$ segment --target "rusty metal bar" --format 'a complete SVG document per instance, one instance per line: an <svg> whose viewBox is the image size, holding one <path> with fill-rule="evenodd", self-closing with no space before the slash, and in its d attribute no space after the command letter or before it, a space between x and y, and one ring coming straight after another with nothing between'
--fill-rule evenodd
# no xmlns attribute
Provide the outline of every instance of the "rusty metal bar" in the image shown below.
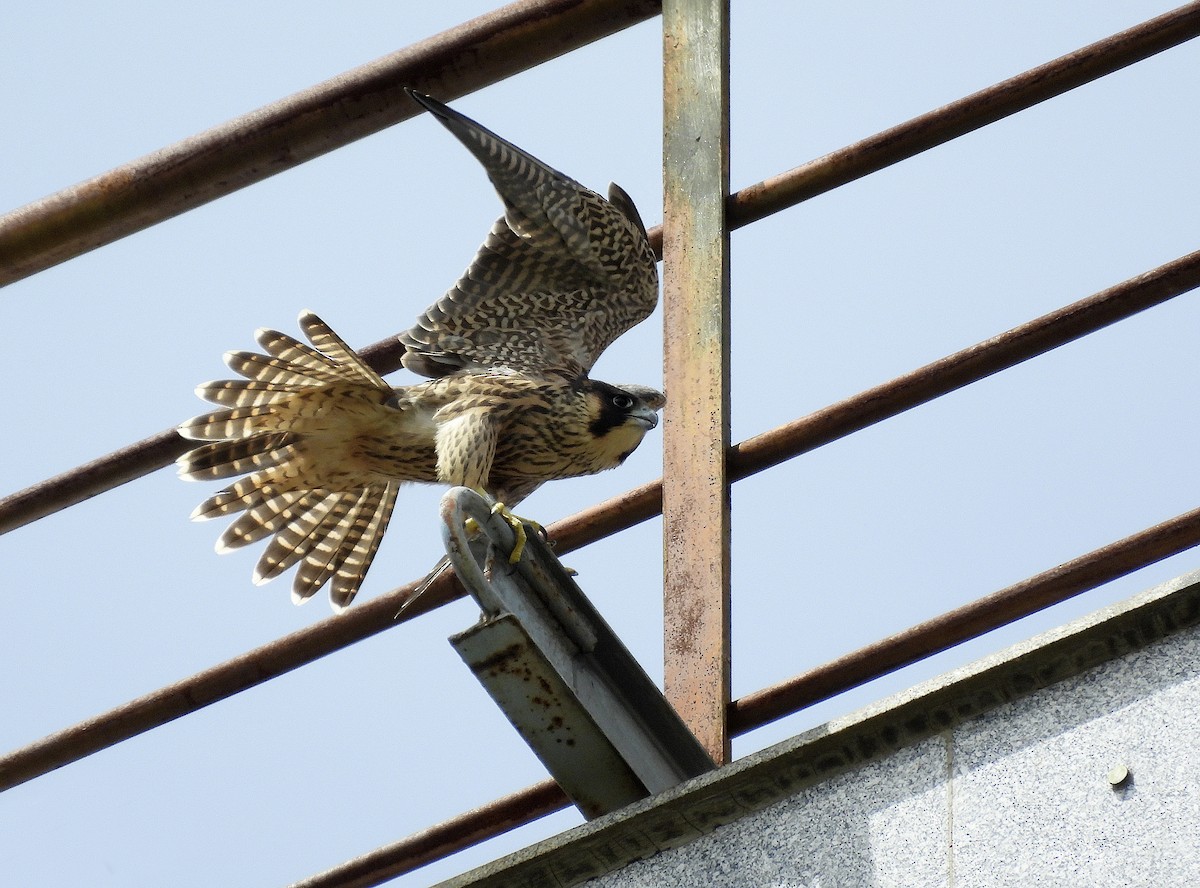
<svg viewBox="0 0 1200 888"><path fill-rule="evenodd" d="M738 192L728 208L732 228L743 226L980 128L1180 44L1200 35L1200 2L1192 2L958 100Z"/></svg>
<svg viewBox="0 0 1200 888"><path fill-rule="evenodd" d="M1197 251L922 367L825 408L735 445L730 454L732 478L738 480L1016 365L1200 286L1200 251Z"/></svg>
<svg viewBox="0 0 1200 888"><path fill-rule="evenodd" d="M554 780L545 780L414 834L294 884L289 888L366 888L378 885L446 856L497 836L569 806L570 802Z"/></svg>
<svg viewBox="0 0 1200 888"><path fill-rule="evenodd" d="M790 205L1196 36L1199 4L1193 3L1021 76L956 103L740 192L730 200L730 224L745 225ZM834 439L1037 354L1196 286L1197 253L1099 295L1111 297L1113 318L1104 318L1105 310L1088 311L1080 329L1055 342L1071 324L1065 317L1057 332L1045 339L1030 329L1023 344L1030 353L992 365L1000 350L1022 351L1011 339L992 349L993 340L947 358L949 378L939 381L935 364L892 383L793 423L740 444L730 453L731 477L741 478ZM1024 595L1041 596L1049 603L1129 572L1197 544L1200 513L1192 512L1102 549L830 664L824 677L814 671L734 702L730 722L739 734L831 693L833 671L848 688L864 680L851 661L879 660L889 672L915 651L916 638L925 635L932 653L956 642L947 639L976 627L993 599L1004 623L1023 615L1006 607ZM128 737L255 684L386 628L392 621L371 627L370 612L393 612L412 590L412 584L357 609L350 615L322 622L136 702L152 702L160 711ZM548 780L358 860L378 860L382 852L415 845L426 836L432 849L422 861L391 872L393 876L470 843L442 841L456 823L480 840L510 829L491 826L512 816L512 827L564 806L566 801ZM653 516L661 508L661 487L654 482L557 524L552 530L563 551ZM160 461L107 486L114 486L170 460L151 451L166 446L161 434L110 456L128 459L124 472L137 462L129 452L141 446L140 460ZM450 578L436 585L405 618L417 615L461 594ZM38 774L124 738L120 736L43 769ZM902 379L916 383L917 393L897 399ZM0 762L1 786L14 772L5 768L24 749ZM103 716L69 731L94 726L111 731ZM974 120L963 103L975 100L980 118ZM338 641L330 630L336 623L347 630ZM133 715L134 703L108 714ZM324 885L379 884L375 881L318 883ZM100 460L81 469L105 473ZM870 403L880 398L891 403L881 408ZM165 218L187 207L177 207L160 216ZM110 241L144 225L107 237ZM72 256L100 244L80 246ZM430 87L444 96L461 94ZM67 191L25 209L44 205ZM69 256L47 260L44 268ZM187 697L182 708L174 693ZM900 144L899 154L884 150ZM173 704L179 710L163 717ZM1008 102L996 101L1006 91Z"/></svg>
<svg viewBox="0 0 1200 888"><path fill-rule="evenodd" d="M0 286L13 282L230 193L402 121L420 110L402 94L406 86L449 100L566 53L658 14L660 0L520 0L301 92L18 209L0 218Z"/></svg>
<svg viewBox="0 0 1200 888"><path fill-rule="evenodd" d="M57 732L0 758L0 792L252 687L416 617L465 594L452 571L445 571L409 606L405 606L422 582L412 582L387 594L247 652L97 716Z"/></svg>
<svg viewBox="0 0 1200 888"><path fill-rule="evenodd" d="M1072 53L997 85L801 166L748 187L729 197L727 221L731 229L745 225L940 143L996 120L999 108L1010 114L1200 35L1200 2L1193 3ZM187 445L170 429L0 500L0 533L5 533L169 464ZM391 338L370 347L383 353L397 350ZM662 228L651 229L650 242L661 252ZM384 374L399 367L398 358L375 365ZM69 190L47 198L40 203L68 202ZM0 251L2 255L6 225L11 216L0 220Z"/></svg>
<svg viewBox="0 0 1200 888"><path fill-rule="evenodd" d="M732 478L742 478L966 384L1100 328L1200 285L1200 253L1193 253L1002 336L987 341L906 376L735 446L730 455ZM10 769L16 756L22 761L20 782L248 687L392 626L391 615L412 589L411 584L336 619L327 620L83 724L97 727L97 736L113 736L111 741L84 744L81 750L69 753L44 740L3 760ZM661 510L661 485L655 481L554 525L551 530L563 553L652 517ZM436 584L411 613L415 614L462 595L450 580ZM30 773L28 752L37 746L48 757ZM71 728L52 736L70 741ZM380 354L393 344L387 341L378 345ZM0 774L18 773L0 766Z"/></svg>
<svg viewBox="0 0 1200 888"><path fill-rule="evenodd" d="M1080 557L780 683L737 699L728 706L730 734L739 736L863 683L874 679L1192 547L1200 544L1200 512L1199 508ZM545 781L507 796L495 804L504 810L493 829L477 814L488 809L478 809L358 858L292 888L366 888L415 869L436 858L426 850L434 835L441 856L447 856L568 806L565 794L552 794L553 781ZM459 822L471 818L472 828L464 829Z"/></svg>
<svg viewBox="0 0 1200 888"><path fill-rule="evenodd" d="M1196 509L1096 550L872 644L781 683L742 697L731 705L730 719L738 733L746 732L1039 611L1200 544L1200 509Z"/></svg>
<svg viewBox="0 0 1200 888"><path fill-rule="evenodd" d="M1199 286L1200 250L1036 320L788 424L741 442L730 450L729 478L736 481L1040 354ZM396 625L395 615L419 584L412 583L311 626L17 750L0 759L0 791L30 779L263 682ZM549 526L548 531L560 555L651 518L662 511L662 482L652 482ZM452 573L439 578L404 615L404 621L464 595Z"/></svg>
<svg viewBox="0 0 1200 888"><path fill-rule="evenodd" d="M141 477L169 464L193 445L186 441L172 427L147 438L8 495L0 500L0 534L6 533Z"/></svg>
<svg viewBox="0 0 1200 888"><path fill-rule="evenodd" d="M663 7L664 94L664 210L663 239L664 381L670 396L664 411L664 688L667 697L718 765L731 758L725 720L730 692L730 489L726 468L730 440L729 353L729 232L724 216L729 187L728 0L665 0Z"/></svg>

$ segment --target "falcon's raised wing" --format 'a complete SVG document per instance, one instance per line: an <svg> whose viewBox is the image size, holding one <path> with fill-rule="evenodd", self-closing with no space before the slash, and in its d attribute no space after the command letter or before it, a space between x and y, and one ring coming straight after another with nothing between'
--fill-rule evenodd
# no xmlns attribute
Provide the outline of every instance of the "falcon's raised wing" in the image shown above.
<svg viewBox="0 0 1200 888"><path fill-rule="evenodd" d="M435 378L465 369L507 368L535 375L561 374L571 378L586 375L604 349L619 336L652 313L658 298L657 262L634 204L621 188L611 184L607 200L440 102L409 90L409 95L430 111L480 160L503 202L506 213L494 225L472 263L454 287L422 314L415 326L399 337L407 350L402 364L417 373Z"/></svg>

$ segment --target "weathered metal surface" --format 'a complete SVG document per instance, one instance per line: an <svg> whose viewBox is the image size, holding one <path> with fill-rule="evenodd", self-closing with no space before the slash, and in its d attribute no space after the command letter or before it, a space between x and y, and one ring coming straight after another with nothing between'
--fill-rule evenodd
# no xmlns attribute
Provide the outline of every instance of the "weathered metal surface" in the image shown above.
<svg viewBox="0 0 1200 888"><path fill-rule="evenodd" d="M728 145L728 0L665 0L663 7L664 51L664 181L663 268L665 368L663 511L664 519L664 616L665 688L667 696L714 759L722 764L731 758L725 720L730 691L730 491L725 462L729 446L729 232L724 218L729 178Z"/></svg>
<svg viewBox="0 0 1200 888"><path fill-rule="evenodd" d="M736 762L659 805L640 806L626 814L528 849L518 859L508 858L443 883L447 887L473 885L542 885L546 872L554 873L549 884L562 885L601 875L626 862L650 856L712 829L730 818L760 810L845 769L912 744L1114 658L1147 647L1200 623L1200 588L1194 575L1162 585L1075 623L1069 632L1057 632L1044 644L1035 639L1009 656L995 657L924 685L927 690L894 706L875 707L864 718L845 720L833 734L819 728L777 747ZM302 888L363 888L427 862L425 831L330 871L360 877L304 883ZM547 785L541 782L493 804L510 804L513 810L545 813ZM458 820L472 818L474 811L427 831L459 837ZM390 870L405 849L416 846L415 862L405 869ZM446 845L446 854L487 837L472 833L458 845ZM738 719L735 735L756 726ZM494 835L511 828L510 818L504 817ZM381 863L374 871L366 864L374 859Z"/></svg>
<svg viewBox="0 0 1200 888"><path fill-rule="evenodd" d="M973 131L1180 44L1200 35L1200 3L1193 2L1103 39L903 123L738 192L731 201L729 212L731 227L738 228Z"/></svg>
<svg viewBox="0 0 1200 888"><path fill-rule="evenodd" d="M565 888L572 885L838 886L917 885L929 888L957 885L1194 885L1196 843L1171 839L1195 834L1196 682L1192 665L1200 645L1200 575L1192 573L736 761L676 793L560 835L437 884L437 888ZM1125 859L1129 870L1116 877L1083 848L1118 851L1109 864ZM1188 848L1183 854L1145 854L1160 845ZM973 878L962 878L964 858L972 862ZM1064 871L1052 880L1044 876L1057 865ZM693 849L678 855L670 851L686 844ZM1041 847L1037 865L1028 849ZM970 858L958 852L975 842Z"/></svg>
<svg viewBox="0 0 1200 888"><path fill-rule="evenodd" d="M294 884L290 888L366 888L378 885L470 846L499 835L568 806L570 801L555 781L546 780L447 820Z"/></svg>
<svg viewBox="0 0 1200 888"><path fill-rule="evenodd" d="M1068 305L822 409L737 444L729 455L732 479L741 479L903 412L1090 334L1200 286L1200 250Z"/></svg>
<svg viewBox="0 0 1200 888"><path fill-rule="evenodd" d="M783 682L745 696L732 705L730 718L739 733L761 726L803 708L1061 602L1100 585L1200 544L1200 508L1098 549L871 644Z"/></svg>
<svg viewBox="0 0 1200 888"><path fill-rule="evenodd" d="M581 813L590 820L651 795L582 705L548 657L544 656L511 614L502 614L475 625L450 639L453 647Z"/></svg>
<svg viewBox="0 0 1200 888"><path fill-rule="evenodd" d="M491 540L500 552L510 551L515 538L509 523L490 513L488 502L471 490L455 487L442 500L443 535L448 556L458 576L485 613L481 622L450 639L452 644L520 734L582 812L591 819L713 769L715 765L640 666L532 529L517 569L484 570ZM472 540L464 529L470 518L482 531Z"/></svg>
<svg viewBox="0 0 1200 888"><path fill-rule="evenodd" d="M418 583L409 585L58 733L0 759L0 788L8 788L312 661L396 624L392 617ZM990 340L944 360L958 366L944 378L932 371L915 393L905 389L912 380L907 376L739 445L730 454L730 469L734 479L765 468L1164 301L1200 284L1200 252L1170 263L1092 298L1106 302L1050 324L1034 350L1030 338L1020 345ZM492 805L449 821L358 860L372 862L414 845L437 849L425 860L504 831L562 806L561 796L547 804L553 785L547 781L492 804L519 812L493 815ZM851 152L857 155L852 164L835 170L835 154L744 190L729 201L732 226L741 225L878 167L870 165L881 155L872 151ZM656 481L550 527L562 553L657 515L661 507L661 486ZM1097 562L1091 581L1097 584L1200 543L1200 512L1188 513L1108 548L1123 547L1127 560L1116 567ZM128 457L128 474L107 482L104 477L89 483L81 494L76 471L62 475L63 483L41 491L50 500L59 499L51 512L169 463L173 456L162 456L160 434L118 453ZM1194 3L1117 36L1157 32L1144 42L1143 57L1196 36L1200 32L1200 4ZM1136 60L1125 54L1128 44L1106 47L1107 62L1046 73L1048 66L1032 71L1059 93L1080 84L1073 77L1085 67L1090 77L1096 77ZM753 694L736 703L732 717L737 732L769 721L776 705ZM452 574L447 574L405 615L405 620L464 594ZM0 501L0 530L11 529L49 512L27 516L31 502L16 496ZM814 184L797 189L793 176L804 175ZM909 150L888 162L894 162L915 152ZM883 411L874 409L879 398L885 402ZM336 884L378 884L371 882L337 882ZM1068 316L1082 303L1063 310ZM887 132L901 137L900 128Z"/></svg>
<svg viewBox="0 0 1200 888"><path fill-rule="evenodd" d="M658 2L539 0L515 3L323 84L0 217L0 285L7 284L182 212L392 124L412 113L397 102L374 114L386 91L408 85L451 99L655 15ZM738 192L729 203L729 226L740 227L1196 37L1200 32L1200 3L1194 2L900 125ZM251 116L277 128L274 133L246 127ZM650 231L651 243L661 243L661 229ZM339 136L339 126L349 118L355 122ZM554 29L560 23L568 24L564 37ZM560 8L573 13L565 20Z"/></svg>
<svg viewBox="0 0 1200 888"><path fill-rule="evenodd" d="M409 86L447 101L585 45L655 15L659 9L658 0L520 0L296 94L16 210L0 219L0 287L194 208L402 121L421 110L402 93Z"/></svg>
<svg viewBox="0 0 1200 888"><path fill-rule="evenodd" d="M424 581L417 581L354 607L345 613L314 624L44 738L0 757L0 792L10 788L250 688L414 618L465 594L452 571L445 571L400 618L397 614Z"/></svg>

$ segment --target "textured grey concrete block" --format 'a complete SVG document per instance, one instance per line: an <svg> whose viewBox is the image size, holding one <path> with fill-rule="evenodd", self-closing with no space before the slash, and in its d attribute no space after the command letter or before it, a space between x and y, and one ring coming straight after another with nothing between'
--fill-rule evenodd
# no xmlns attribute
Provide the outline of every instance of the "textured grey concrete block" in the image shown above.
<svg viewBox="0 0 1200 888"><path fill-rule="evenodd" d="M588 883L599 888L655 888L665 885L703 885L707 888L741 888L745 886L810 886L814 888L868 885L890 888L898 886L942 884L946 874L946 851L949 835L946 813L946 742L938 737L808 789L695 840Z"/></svg>
<svg viewBox="0 0 1200 888"><path fill-rule="evenodd" d="M954 888L1045 885L1116 886L1159 886L1200 884L1200 657L1200 635L1189 633L1127 656L965 724L955 732L952 793ZM1128 769L1129 777L1114 789L1107 777L1114 765Z"/></svg>

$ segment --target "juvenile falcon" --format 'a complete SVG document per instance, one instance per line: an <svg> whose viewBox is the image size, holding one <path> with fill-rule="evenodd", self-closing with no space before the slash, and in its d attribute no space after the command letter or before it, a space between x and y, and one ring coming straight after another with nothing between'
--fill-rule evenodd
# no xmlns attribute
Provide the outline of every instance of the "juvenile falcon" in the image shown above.
<svg viewBox="0 0 1200 888"><path fill-rule="evenodd" d="M255 568L254 581L262 584L298 564L291 595L300 604L329 582L334 610L345 608L359 589L389 522L398 491L404 482L439 482L473 488L487 496L518 531L515 561L525 540L519 521L509 510L546 481L594 473L621 465L656 422L665 397L650 387L602 383L587 376L602 351L621 334L651 314L657 302L658 278L655 258L634 203L614 184L606 200L443 104L408 91L480 160L503 202L504 212L458 282L401 335L404 367L430 379L393 389L312 312L303 312L298 322L312 347L278 331L260 329L255 336L266 354L229 352L225 363L245 379L203 383L196 393L223 408L180 425L184 437L205 442L178 459L180 474L187 479L227 479L250 473L200 504L191 517L202 520L241 512L216 543L221 553L273 536Z"/></svg>

